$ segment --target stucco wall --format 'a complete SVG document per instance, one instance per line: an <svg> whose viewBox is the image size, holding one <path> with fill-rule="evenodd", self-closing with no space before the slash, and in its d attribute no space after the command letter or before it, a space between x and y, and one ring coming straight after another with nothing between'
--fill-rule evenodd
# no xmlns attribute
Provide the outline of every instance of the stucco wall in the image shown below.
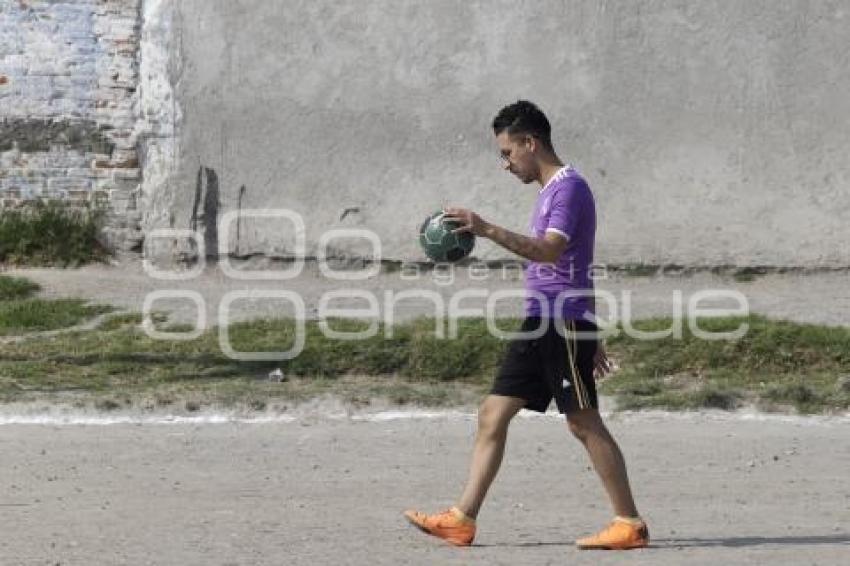
<svg viewBox="0 0 850 566"><path fill-rule="evenodd" d="M465 205L502 224L524 231L535 190L499 170L489 122L500 106L523 96L536 101L551 117L558 152L586 174L596 195L599 209L598 259L607 262L818 266L850 264L846 219L850 216L850 13L847 2L768 1L738 2L483 1L383 2L309 0L280 2L187 0L179 4L183 70L176 96L186 118L181 130L177 191L170 206L176 226L188 226L207 200L208 172L213 172L219 213L237 208L243 185L241 208L289 207L305 217L309 255L324 230L336 227L365 227L381 235L385 258L421 258L414 236L419 220L442 203ZM291 250L293 240L285 224L246 220L240 233L239 252ZM478 257L506 257L505 253L484 243L477 250Z"/></svg>

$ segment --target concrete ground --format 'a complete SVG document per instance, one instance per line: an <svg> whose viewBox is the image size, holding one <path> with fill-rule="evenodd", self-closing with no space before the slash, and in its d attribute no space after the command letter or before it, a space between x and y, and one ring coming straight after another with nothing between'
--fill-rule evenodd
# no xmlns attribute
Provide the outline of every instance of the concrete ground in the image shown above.
<svg viewBox="0 0 850 566"><path fill-rule="evenodd" d="M611 515L600 486L582 450L557 417L518 418L512 426L504 465L480 516L478 536L472 548L453 548L406 525L400 512L410 506L432 511L450 505L464 480L475 424L470 415L395 420L309 417L278 423L65 425L0 425L3 464L0 470L0 558L3 565L66 565L463 564L794 564L844 564L850 553L850 422L845 418L748 420L736 414L615 414L609 422L624 451L639 505L650 526L654 544L648 549L623 553L576 551L573 539L603 525Z"/></svg>

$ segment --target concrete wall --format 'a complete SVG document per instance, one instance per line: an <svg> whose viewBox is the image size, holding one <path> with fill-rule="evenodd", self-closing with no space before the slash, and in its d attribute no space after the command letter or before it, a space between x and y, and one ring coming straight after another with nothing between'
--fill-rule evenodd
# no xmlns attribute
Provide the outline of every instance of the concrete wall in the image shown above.
<svg viewBox="0 0 850 566"><path fill-rule="evenodd" d="M137 150L138 140L136 107L138 80L138 48L140 0L79 0L66 2L37 0L0 0L0 206L7 207L36 199L56 199L85 204L98 199L111 206L110 229L104 234L111 244L137 247L143 236L139 229L140 214L135 206L141 175Z"/></svg>
<svg viewBox="0 0 850 566"><path fill-rule="evenodd" d="M384 258L421 259L414 232L425 215L445 203L469 206L495 222L524 231L536 191L501 171L488 123L501 106L523 96L539 103L552 119L558 152L584 172L595 192L599 208L598 260L611 263L639 262L708 265L850 266L846 218L850 217L850 2L825 0L673 1L538 0L534 1L172 0L45 2L0 0L1 38L0 117L31 120L43 116L73 117L72 109L42 111L49 100L26 106L44 90L33 86L9 104L8 94L27 72L56 59L46 47L56 40L78 46L63 61L111 61L95 25L114 8L139 9L138 88L133 94L136 121L134 147L114 147L110 163L121 162L115 151L137 149L142 175L137 206L145 231L165 227L201 230L208 249L218 247L220 216L236 209L289 208L301 214L306 222L307 255L315 254L320 236L331 228L369 228L382 238ZM294 252L293 229L283 220L244 219L226 244L229 252L285 255ZM22 17L20 5L74 21L80 33ZM90 83L61 92L91 95L106 76L97 64L84 74ZM79 117L99 126L97 95L85 103ZM510 256L484 241L475 254L488 260ZM149 239L149 251L175 252L166 239ZM333 241L341 250L362 251L361 242ZM30 26L37 35L20 36L20 26ZM18 43L10 49L7 30Z"/></svg>
<svg viewBox="0 0 850 566"><path fill-rule="evenodd" d="M179 4L183 70L176 96L184 114L175 194L169 207L178 228L199 222L199 210L224 212L241 206L245 208L288 207L300 212L306 220L309 254L323 231L336 227L366 227L382 236L385 257L421 258L414 235L421 218L444 202L470 206L496 222L523 230L536 191L499 170L488 122L501 105L523 96L538 102L552 118L559 153L586 173L597 196L600 220L598 254L600 261L697 264L850 265L847 220L850 215L850 7L848 3L771 0L741 2L486 1L232 1L186 0ZM288 252L293 241L285 224L247 220L242 227L239 251ZM489 258L506 257L499 249L481 244L477 255Z"/></svg>

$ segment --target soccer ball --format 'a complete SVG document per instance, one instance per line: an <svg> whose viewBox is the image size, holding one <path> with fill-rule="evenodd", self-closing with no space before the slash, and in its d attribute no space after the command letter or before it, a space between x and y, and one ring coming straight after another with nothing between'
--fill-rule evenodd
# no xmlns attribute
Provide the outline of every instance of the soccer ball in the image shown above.
<svg viewBox="0 0 850 566"><path fill-rule="evenodd" d="M444 220L444 212L438 211L431 215L424 221L419 230L419 242L427 256L435 262L456 262L470 254L474 246L475 237L471 232L455 233L451 232L460 226L457 222Z"/></svg>

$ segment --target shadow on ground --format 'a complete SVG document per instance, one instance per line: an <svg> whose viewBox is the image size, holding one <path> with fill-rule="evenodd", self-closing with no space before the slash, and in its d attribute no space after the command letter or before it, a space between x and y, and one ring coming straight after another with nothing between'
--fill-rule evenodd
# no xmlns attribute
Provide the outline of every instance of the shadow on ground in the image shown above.
<svg viewBox="0 0 850 566"><path fill-rule="evenodd" d="M765 545L802 545L835 544L850 545L850 534L834 534L836 535L808 536L761 537L756 536L725 538L673 538L653 539L649 549L675 549L695 547L745 547ZM574 541L551 541L547 542L532 542L481 544L473 544L472 547L508 547L512 548L558 546L575 546Z"/></svg>

